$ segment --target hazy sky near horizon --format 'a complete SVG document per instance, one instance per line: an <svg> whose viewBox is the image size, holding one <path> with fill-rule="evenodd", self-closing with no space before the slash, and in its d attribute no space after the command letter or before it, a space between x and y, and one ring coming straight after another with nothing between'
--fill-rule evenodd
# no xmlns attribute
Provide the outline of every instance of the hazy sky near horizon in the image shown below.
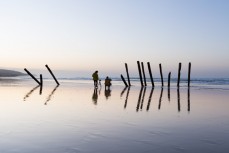
<svg viewBox="0 0 229 153"><path fill-rule="evenodd" d="M182 70L183 75L186 75L188 63L192 61L192 75L195 77L229 77L229 0L19 0L0 0L0 44L1 60L0 68L23 69L25 67L29 69L45 69L44 65L47 64L54 70L68 70L76 76L91 74L94 70L99 70L102 75L119 75L125 72L124 63L128 63L131 75L138 75L136 60L151 63L152 70L155 75L159 74L158 64L162 63L165 77L169 71L172 71L172 76L176 77L178 64L181 61L183 65Z"/></svg>

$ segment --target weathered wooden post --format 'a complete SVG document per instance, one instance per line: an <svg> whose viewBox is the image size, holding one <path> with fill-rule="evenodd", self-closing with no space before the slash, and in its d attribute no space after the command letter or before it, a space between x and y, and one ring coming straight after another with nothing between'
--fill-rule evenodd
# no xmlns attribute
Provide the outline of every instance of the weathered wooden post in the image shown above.
<svg viewBox="0 0 229 153"><path fill-rule="evenodd" d="M41 85L39 81L29 72L25 67L24 69L27 73L29 75L40 85Z"/></svg>
<svg viewBox="0 0 229 153"><path fill-rule="evenodd" d="M43 81L42 74L40 74L40 96L42 93L43 85Z"/></svg>
<svg viewBox="0 0 229 153"><path fill-rule="evenodd" d="M142 76L141 71L140 62L138 60L137 62L139 74L141 85L142 87L143 85Z"/></svg>
<svg viewBox="0 0 229 153"><path fill-rule="evenodd" d="M180 85L180 75L181 67L181 63L179 63L178 74L178 76L177 87L181 86Z"/></svg>
<svg viewBox="0 0 229 153"><path fill-rule="evenodd" d="M128 87L128 86L122 74L121 73L121 78L126 87Z"/></svg>
<svg viewBox="0 0 229 153"><path fill-rule="evenodd" d="M162 87L164 86L163 78L162 67L160 62L159 66L161 79Z"/></svg>
<svg viewBox="0 0 229 153"><path fill-rule="evenodd" d="M48 70L57 84L58 86L59 84L59 83L54 75L51 70L48 66L49 65L45 65Z"/></svg>
<svg viewBox="0 0 229 153"><path fill-rule="evenodd" d="M126 74L127 72L128 85L131 86L129 75L127 62L126 64L125 62Z"/></svg>
<svg viewBox="0 0 229 153"><path fill-rule="evenodd" d="M170 87L170 82L171 76L171 72L169 72L168 77L168 87Z"/></svg>
<svg viewBox="0 0 229 153"><path fill-rule="evenodd" d="M144 81L145 86L147 86L145 74L144 68L144 64L145 63L141 62L142 69Z"/></svg>
<svg viewBox="0 0 229 153"><path fill-rule="evenodd" d="M149 73L152 85L154 88L154 82L151 70L150 63L151 62L147 62L148 68Z"/></svg>
<svg viewBox="0 0 229 153"><path fill-rule="evenodd" d="M188 75L188 87L190 87L190 81L191 69L191 62L189 62Z"/></svg>

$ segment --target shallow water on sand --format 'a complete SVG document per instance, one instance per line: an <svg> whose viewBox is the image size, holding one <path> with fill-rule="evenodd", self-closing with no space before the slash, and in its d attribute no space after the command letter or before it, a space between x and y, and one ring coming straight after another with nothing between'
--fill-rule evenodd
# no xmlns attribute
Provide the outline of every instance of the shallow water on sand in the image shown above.
<svg viewBox="0 0 229 153"><path fill-rule="evenodd" d="M172 87L170 89L158 87L151 89L151 87L143 88L136 86L129 88L123 88L123 86L117 85L112 86L111 91L105 91L104 86L100 87L95 91L91 83L86 83L82 84L69 81L65 81L59 86L49 82L44 82L44 86L42 91L32 82L23 82L11 84L1 84L0 89L0 120L1 124L0 129L0 152L3 153L65 153L73 153L118 152L129 152L133 153L146 152L168 152L172 153L183 152L206 152L210 153L221 152L227 152L229 149L229 91L220 89L192 88L183 87L179 89Z"/></svg>

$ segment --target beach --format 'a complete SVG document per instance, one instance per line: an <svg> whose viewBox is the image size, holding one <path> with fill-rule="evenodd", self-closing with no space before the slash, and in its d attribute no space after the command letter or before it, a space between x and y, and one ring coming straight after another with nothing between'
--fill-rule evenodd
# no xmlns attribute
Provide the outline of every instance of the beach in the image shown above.
<svg viewBox="0 0 229 153"><path fill-rule="evenodd" d="M210 153L221 152L226 152L229 148L228 144L229 140L229 116L228 107L229 91L227 87L218 85L215 89L213 85L209 86L192 86L189 88L185 86L178 88L175 86L161 88L160 83L153 89L150 84L146 87L141 88L138 82L129 88L125 88L123 84L119 81L114 81L110 91L105 91L104 84L95 91L92 80L60 80L60 86L56 86L55 82L51 80L45 80L42 92L39 87L33 80L16 80L12 83L1 81L0 91L1 95L0 104L1 109L0 114L1 125L0 129L0 152L9 153L30 153L47 152L51 153L76 152L82 153L101 152L137 152L169 152L173 153L182 152L206 152Z"/></svg>

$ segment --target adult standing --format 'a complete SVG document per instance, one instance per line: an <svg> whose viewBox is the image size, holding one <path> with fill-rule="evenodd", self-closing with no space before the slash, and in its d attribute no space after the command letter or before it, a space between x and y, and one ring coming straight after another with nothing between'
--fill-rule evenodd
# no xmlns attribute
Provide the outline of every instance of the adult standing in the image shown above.
<svg viewBox="0 0 229 153"><path fill-rule="evenodd" d="M94 87L97 88L98 86L98 79L99 81L98 71L96 70L92 75L92 76L94 83Z"/></svg>

